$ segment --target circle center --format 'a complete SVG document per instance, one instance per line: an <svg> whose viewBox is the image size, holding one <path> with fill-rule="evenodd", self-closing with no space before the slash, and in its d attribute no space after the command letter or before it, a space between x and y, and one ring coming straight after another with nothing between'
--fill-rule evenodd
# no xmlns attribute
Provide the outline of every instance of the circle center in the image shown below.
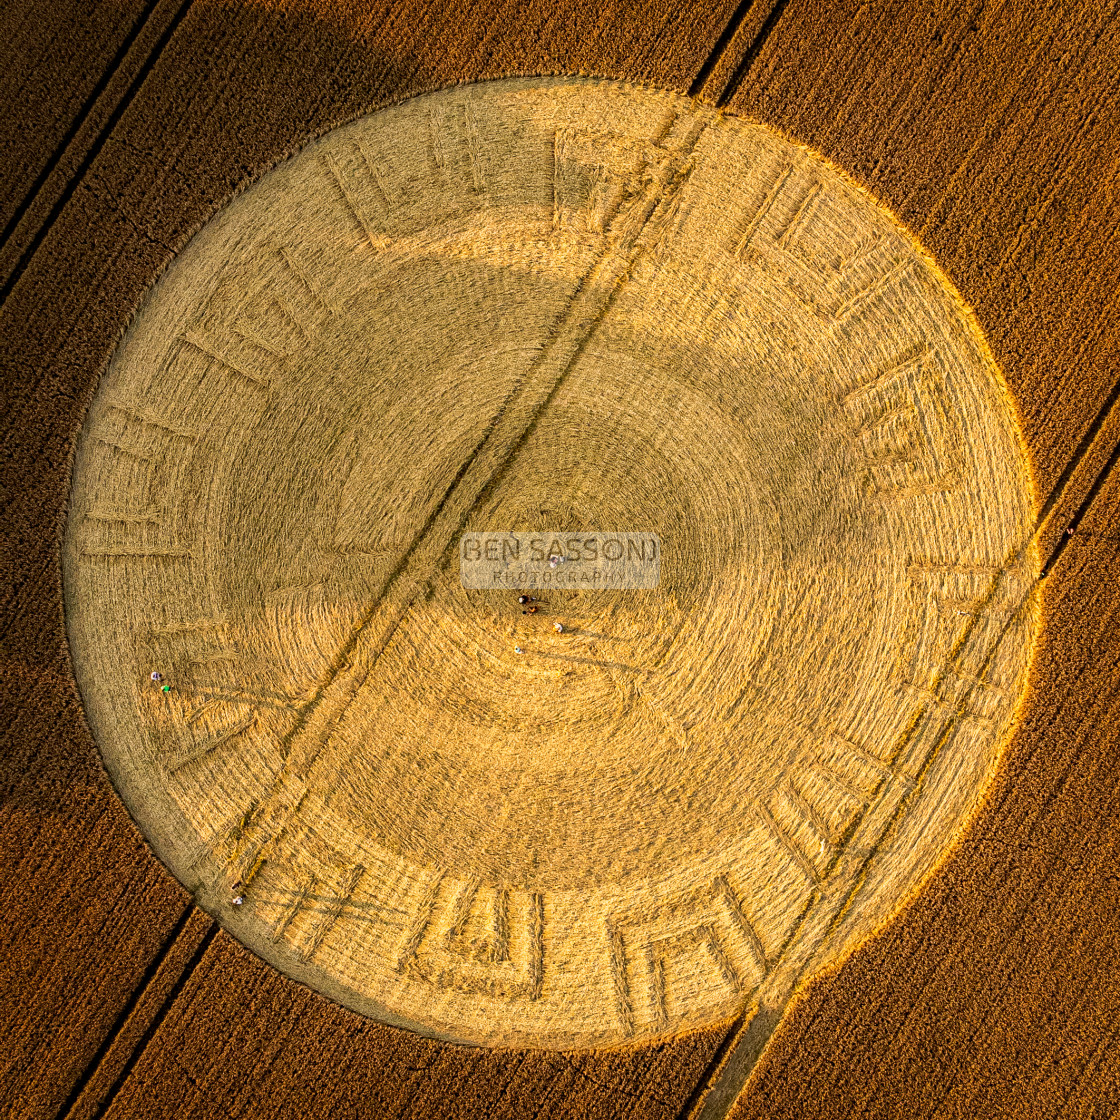
<svg viewBox="0 0 1120 1120"><path fill-rule="evenodd" d="M184 250L139 309L92 404L77 453L63 559L68 629L87 717L118 790L161 858L226 928L280 969L366 1014L452 1040L563 1047L604 1044L718 1020L754 997L785 1005L775 986L824 966L887 919L931 870L980 800L1022 689L1035 623L1031 487L1008 393L960 299L891 216L819 157L769 131L674 95L595 79L516 79L442 91L374 114L327 134L236 197ZM660 543L656 585L583 587L473 586L460 566L466 536L516 533L549 537L646 534Z"/></svg>

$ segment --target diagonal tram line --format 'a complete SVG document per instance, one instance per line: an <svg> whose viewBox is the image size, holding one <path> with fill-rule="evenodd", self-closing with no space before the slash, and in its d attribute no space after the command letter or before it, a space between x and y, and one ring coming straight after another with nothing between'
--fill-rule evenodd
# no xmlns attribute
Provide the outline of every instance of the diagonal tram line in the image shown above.
<svg viewBox="0 0 1120 1120"><path fill-rule="evenodd" d="M938 753L962 720L968 718L972 700L1009 630L1041 588L1068 537L1064 539L1039 574L1027 580L1023 574L1039 544L1052 512L1060 506L1076 472L1071 469L1043 502L1030 529L997 570L985 594L973 608L956 642L942 661L930 686L936 698L921 705L889 761L891 773L864 815L864 822L878 814L872 833L859 842L862 824L837 858L840 888L817 892L732 1031L704 1082L681 1115L693 1120L725 1120L745 1086L768 1041L788 1009L819 950L830 937L861 887L886 835L903 812ZM944 703L936 699L940 684L961 665L966 654L979 657L979 670L965 674L969 681L958 702L938 718ZM1020 585L1019 593L1008 598L1004 624L979 649L971 643L977 627L997 597L1006 596L1010 579ZM1117 449L1101 472L1092 490L1078 509L1074 520L1079 519L1118 457ZM934 744L922 751L919 732L934 731L924 738Z"/></svg>
<svg viewBox="0 0 1120 1120"><path fill-rule="evenodd" d="M142 975L109 1027L96 1051L81 1071L55 1115L55 1120L68 1120L93 1109L92 1115L103 1116L148 1044L155 1035L170 1009L208 950L218 931L217 923L209 921L199 935L188 959L178 966L174 980L158 1004L151 1008L151 1017L140 1037L122 1056L123 1061L111 1085L96 1100L85 1099L90 1085L98 1075L134 1016L153 987L159 984L161 973L182 939L191 937L190 924L200 911L192 901L186 906L162 943L155 952Z"/></svg>
<svg viewBox="0 0 1120 1120"><path fill-rule="evenodd" d="M755 0L740 0L712 49L702 64L688 90L689 96L698 97L707 92L713 94L713 100L719 103L719 91L706 91L716 67L727 53L733 41L754 8Z"/></svg>
<svg viewBox="0 0 1120 1120"><path fill-rule="evenodd" d="M310 792L309 778L330 737L414 603L427 592L470 515L497 486L555 398L567 376L606 317L641 254L663 224L692 171L691 156L715 114L690 110L669 112L653 144L670 148L674 158L661 176L650 176L640 197L619 199L611 221L615 221L628 203L634 208L625 213L625 236L617 242L609 241L581 279L557 326L398 563L366 607L320 683L281 742L282 767L270 790L235 827L236 851L228 865L216 873L247 888Z"/></svg>
<svg viewBox="0 0 1120 1120"><path fill-rule="evenodd" d="M58 165L125 60L134 43L149 21L160 0L149 0L143 11L137 16L121 43L116 53L70 123L68 128L38 175L16 207L0 234L0 251L4 248L55 171Z"/></svg>
<svg viewBox="0 0 1120 1120"><path fill-rule="evenodd" d="M208 952L219 931L217 923L211 922L207 928L190 958L171 987L167 995L126 1060L122 1068L93 1113L95 1120L101 1120L109 1113L116 1098L147 1051L148 1047L158 1035L165 1020ZM193 904L188 910L188 914L193 912Z"/></svg>
<svg viewBox="0 0 1120 1120"><path fill-rule="evenodd" d="M343 714L416 599L426 591L460 528L505 474L608 312L643 248L640 230L628 254L607 249L589 269L546 347L453 480L440 503L355 626L333 663L327 680L302 709L296 727L282 742L286 755L279 800L258 809L250 826L264 836L264 846L247 845L240 866L253 872L307 791L303 783L327 740L314 732L332 726ZM744 1016L730 1034L722 1063L702 1091L700 1110L685 1110L703 1120L719 1120L727 1115L790 1001L813 955L835 927L829 922L811 949L799 951L797 936L787 943L791 956L800 956L800 969L789 972L786 998L779 1008L762 1005ZM987 595L937 675L938 684L960 660L979 618L1038 540L1044 524L1070 488L1069 483L1116 398L1116 388L1044 505L1031 534L998 572ZM1031 582L983 659L988 665L1018 610L1024 608L1068 541L1063 534L1040 577ZM641 230L656 222L689 176L686 169L649 202L642 216ZM934 748L920 760L919 780L964 713L976 686L968 688L963 706L945 717L934 739ZM1118 455L1114 450L1073 518L1075 525L1095 496ZM752 43L752 57L741 63L720 104L724 103L745 75L766 35ZM882 826L883 835L901 812L912 790L905 790ZM859 888L860 875L834 911L837 916ZM921 709L920 721L937 717L932 704ZM778 2L767 19L767 32L784 5ZM686 158L703 133L701 127L681 155ZM799 925L810 922L814 915L807 911ZM269 824L282 826L269 835ZM875 856L872 847L863 867Z"/></svg>
<svg viewBox="0 0 1120 1120"><path fill-rule="evenodd" d="M810 961L858 890L879 845L874 845L861 863L840 905L834 905L832 922L825 926L821 937L776 991L766 993L776 1005L770 1006L761 990L778 969L773 968L715 1052L707 1070L680 1112L680 1120L726 1120L772 1035L788 1009ZM1048 522L1074 488L1073 483L1082 462L1086 459L1120 401L1119 378L1074 452L1058 480L1041 505L1031 531L1002 565L934 680L935 690L960 661L978 621L1002 589L1009 571L1021 566L1040 542ZM967 709L974 693L1012 622L1049 575L1090 506L1120 459L1119 440L1069 517L1063 533L1046 558L1037 577L1027 583L988 650L983 651L982 668L956 708L943 721L916 776L918 782ZM718 106L725 107L748 74L785 7L786 0L777 0L771 7L756 36L749 43L725 88L716 92ZM742 4L690 92L697 95L710 78L754 5ZM799 932L821 899L817 898L806 908L779 953L779 961L798 942ZM931 714L931 704L922 708L895 756L900 755ZM907 799L917 787L917 782L902 796L881 831L879 842L904 808Z"/></svg>
<svg viewBox="0 0 1120 1120"><path fill-rule="evenodd" d="M179 7L131 82L87 152L68 180L42 223L33 235L8 276L0 286L0 309L4 305L57 220L72 198L141 88L146 81L192 5L193 0L184 0ZM45 182L41 185L37 182L26 206L31 206Z"/></svg>
<svg viewBox="0 0 1120 1120"><path fill-rule="evenodd" d="M789 0L742 0L700 69L688 92L693 97L703 96L713 101L723 111L746 79L774 29L785 13ZM1120 376L1118 376L1050 492L1040 516L1043 521L1052 516L1064 498L1075 496L1068 484L1097 444L1102 432L1120 412ZM1104 463L1062 528L1075 530L1120 458L1120 435L1117 435L1111 448L1103 453ZM1064 551L1071 537L1064 531L1045 559L1042 574L1047 575ZM726 82L722 78L725 60L736 51L742 52ZM1113 16L1120 7L1119 2L1112 10Z"/></svg>
<svg viewBox="0 0 1120 1120"><path fill-rule="evenodd" d="M457 521L460 527L470 513L494 486L512 461L553 398L564 378L604 317L637 257L636 252L626 265L620 268L610 293L598 314L592 316L582 339L571 351L566 363L555 372L552 387L543 392L545 358L538 362L515 393L520 399L507 401L506 410L476 448L454 481L440 506L421 531L388 581L381 599L371 604L335 664L330 683L315 696L301 713L301 720L310 721L315 708L338 677L349 672L365 677L411 604L425 586L421 573L446 555L448 544L438 547L445 530ZM781 1015L768 1017L773 1020L764 1031L765 1017L761 1011L740 1021L741 1028L729 1035L730 1048L726 1050L726 1062L720 1067L725 1073L731 1069L741 1051L746 1051L745 1058L738 1061L742 1076L732 1078L742 1087ZM1119 380L1094 425L1074 454L1045 506L1027 546L1039 537L1043 524L1065 493L1078 465L1088 452L1105 417L1115 403L1120 386ZM593 303L596 288L611 271L603 262L608 254L604 254L585 278L559 330L564 330L578 314L575 309ZM1070 523L1075 528L1115 464L1120 450L1119 444L1109 456L1087 495L1078 507ZM725 1103L708 1107L725 1081L721 1074L707 1093L701 1116L706 1120L716 1120L727 1115L738 1093L738 1088ZM752 44L751 54L740 63L728 88L718 100L723 106L745 76L764 39L763 35ZM15 272L2 295L7 295L61 207L52 210L45 226L18 264ZM1060 556L1070 538L1063 534L1047 562L1042 574L1023 596L1023 605ZM969 620L965 635L943 668L938 680L951 671L953 663L968 643L967 639L980 611ZM391 611L404 607L394 623L382 608L398 583L403 590L392 600ZM523 418L528 412L528 419L518 436L510 440L508 430L515 416ZM366 664L370 643L366 635L374 630L383 634L383 641L373 645L373 659ZM961 714L958 710L947 718L944 732L947 736ZM990 603L1007 568L1000 571L986 599ZM767 21L767 32L785 3L778 2ZM659 207L654 205L645 216L643 227L655 219ZM296 730L285 742L291 756L295 754ZM666 200L683 184L683 177L663 193ZM149 69L165 43L166 35L141 73ZM178 24L190 4L188 0L175 18L169 32ZM994 656L1003 635L1002 631L993 643L986 662ZM740 6L738 20L742 19L750 6L749 2ZM126 94L122 104L127 105L135 91L135 84ZM120 115L115 112L106 132L111 131ZM72 183L64 193L63 202L74 192ZM88 166L88 159L83 162L80 176ZM465 498L472 492L474 498L468 503ZM94 148L99 151L102 142L100 138ZM33 191L41 189L41 183L37 183ZM58 162L61 148L53 161Z"/></svg>

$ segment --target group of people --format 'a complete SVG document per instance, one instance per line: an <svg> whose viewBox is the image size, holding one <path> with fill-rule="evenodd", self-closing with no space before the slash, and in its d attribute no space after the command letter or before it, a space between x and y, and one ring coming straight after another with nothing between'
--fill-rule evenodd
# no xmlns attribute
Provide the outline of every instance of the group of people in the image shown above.
<svg viewBox="0 0 1120 1120"><path fill-rule="evenodd" d="M523 614L530 615L538 612L542 603L538 597L526 594L522 594L518 596L518 602L523 608ZM558 621L554 623L554 628L557 633L564 633L564 627L562 623ZM513 651L517 654L521 654L525 651L519 646L515 646Z"/></svg>

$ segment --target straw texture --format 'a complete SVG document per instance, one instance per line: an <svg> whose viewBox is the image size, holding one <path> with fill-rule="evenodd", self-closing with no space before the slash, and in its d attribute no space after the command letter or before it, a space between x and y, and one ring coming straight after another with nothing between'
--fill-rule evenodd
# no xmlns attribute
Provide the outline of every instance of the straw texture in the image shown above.
<svg viewBox="0 0 1120 1120"><path fill-rule="evenodd" d="M887 215L811 153L677 97L608 82L552 79L466 86L407 102L327 135L245 193L193 240L145 302L102 382L77 453L64 557L67 620L78 685L111 776L158 852L205 907L266 959L360 1011L461 1041L587 1047L719 1021L753 1000L779 1010L799 984L883 923L930 869L980 798L1023 685L1035 621L1033 518L1025 460L1001 379L956 298ZM666 571L657 590L552 591L529 618L511 591L463 591L457 575L458 534L501 528L587 534L618 529L659 533Z"/></svg>
<svg viewBox="0 0 1120 1120"><path fill-rule="evenodd" d="M5 600L4 605L4 952L4 1109L16 1116L145 1115L676 1116L703 1102L702 1086L718 1075L726 1024L648 1045L572 1053L464 1049L373 1024L280 977L196 911L148 848L106 779L79 707L64 643L58 559L73 445L99 374L144 292L217 205L311 135L424 88L516 72L592 71L700 94L779 126L869 185L915 230L974 307L1014 395L1046 518L1039 540L1045 588L1044 630L1022 719L982 813L943 871L888 930L819 982L787 1014L740 1104L758 1115L1107 1116L1116 1101L1115 847L1108 817L1114 792L1115 661L1106 588L1115 584L1115 376L1116 209L1109 168L1116 135L1116 46L1106 11L1014 5L944 12L922 6L782 4L585 11L517 4L442 10L316 4L198 3L88 6L60 40L37 7L14 7L8 75L28 74L48 58L57 99L42 103L40 132L16 130L33 155L6 163L20 219L3 246Z"/></svg>

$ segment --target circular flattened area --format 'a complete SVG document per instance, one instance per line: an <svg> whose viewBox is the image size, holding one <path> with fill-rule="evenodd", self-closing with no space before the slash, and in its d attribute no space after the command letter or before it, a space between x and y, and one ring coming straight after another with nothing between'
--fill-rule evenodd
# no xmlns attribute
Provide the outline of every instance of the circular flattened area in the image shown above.
<svg viewBox="0 0 1120 1120"><path fill-rule="evenodd" d="M66 609L76 671L91 726L118 790L163 861L228 930L282 971L373 1017L453 1040L565 1047L610 1043L716 1020L756 1000L772 1007L893 914L967 821L991 773L1024 681L1035 624L1031 486L1009 398L975 326L943 278L887 213L821 159L757 124L729 118L676 95L591 79L537 79L462 86L386 109L327 134L236 198L193 239L149 295L115 355L82 431L64 550ZM457 547L465 531L656 532L663 548L657 589L553 590L527 615L513 590L464 590Z"/></svg>

